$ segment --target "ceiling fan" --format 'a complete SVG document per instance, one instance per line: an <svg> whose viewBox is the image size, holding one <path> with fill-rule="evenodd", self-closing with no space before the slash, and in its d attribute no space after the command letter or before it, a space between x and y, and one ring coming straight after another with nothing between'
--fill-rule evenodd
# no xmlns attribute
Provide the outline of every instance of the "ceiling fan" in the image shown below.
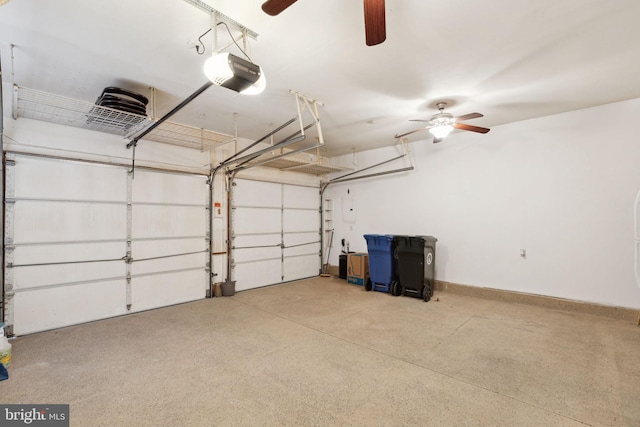
<svg viewBox="0 0 640 427"><path fill-rule="evenodd" d="M401 134L395 135L395 138L401 138L405 136L425 130L428 130L434 137L433 143L440 143L453 129L457 129L486 134L491 129L482 127L465 124L458 122L476 118L484 117L482 114L476 112L455 117L450 114L443 112L446 106L446 102L440 102L436 104L439 112L427 120L409 120L411 121L428 122L427 126Z"/></svg>
<svg viewBox="0 0 640 427"><path fill-rule="evenodd" d="M384 0L364 0L364 14L366 42L367 46L373 46L384 42L386 38L385 15L385 4ZM267 0L262 5L262 10L266 13L272 16L276 16L298 0Z"/></svg>

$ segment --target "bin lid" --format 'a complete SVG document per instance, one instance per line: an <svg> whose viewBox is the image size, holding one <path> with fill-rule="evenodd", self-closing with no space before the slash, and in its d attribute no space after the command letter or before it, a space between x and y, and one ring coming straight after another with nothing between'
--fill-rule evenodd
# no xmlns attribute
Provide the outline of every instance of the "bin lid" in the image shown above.
<svg viewBox="0 0 640 427"><path fill-rule="evenodd" d="M394 236L393 235L385 234L384 235L380 234L365 234L364 236L365 240L370 241L368 240L374 241L377 239L383 239L389 241L393 240Z"/></svg>
<svg viewBox="0 0 640 427"><path fill-rule="evenodd" d="M406 245L412 245L419 244L428 245L432 245L436 243L438 239L434 236L420 235L396 235L395 238L396 242L402 241Z"/></svg>

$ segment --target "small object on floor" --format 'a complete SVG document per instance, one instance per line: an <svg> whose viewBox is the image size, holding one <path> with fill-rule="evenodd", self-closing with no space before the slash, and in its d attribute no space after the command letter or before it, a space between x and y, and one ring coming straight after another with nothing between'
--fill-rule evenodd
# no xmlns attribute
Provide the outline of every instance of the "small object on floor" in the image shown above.
<svg viewBox="0 0 640 427"><path fill-rule="evenodd" d="M438 302L439 302L439 298L436 298L435 301Z"/></svg>
<svg viewBox="0 0 640 427"><path fill-rule="evenodd" d="M0 364L2 364L6 367L10 366L12 355L12 345L8 341L4 329L6 325L4 322L0 322Z"/></svg>
<svg viewBox="0 0 640 427"><path fill-rule="evenodd" d="M5 380L9 378L7 369L6 368L4 365L5 364L0 363L0 381Z"/></svg>
<svg viewBox="0 0 640 427"><path fill-rule="evenodd" d="M221 290L222 296L233 296L235 293L235 286L236 282L234 281L226 280L225 282L221 282Z"/></svg>

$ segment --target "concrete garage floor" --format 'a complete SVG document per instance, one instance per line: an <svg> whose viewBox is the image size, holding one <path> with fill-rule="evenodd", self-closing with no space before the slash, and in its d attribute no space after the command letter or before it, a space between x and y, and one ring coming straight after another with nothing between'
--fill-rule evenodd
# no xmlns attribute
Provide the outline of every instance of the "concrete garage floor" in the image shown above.
<svg viewBox="0 0 640 427"><path fill-rule="evenodd" d="M316 278L236 294L23 337L13 340L13 359L9 380L0 382L1 403L70 403L71 426L345 425L542 426L640 426L640 328L625 321L438 292L432 302L365 291L334 278Z"/></svg>

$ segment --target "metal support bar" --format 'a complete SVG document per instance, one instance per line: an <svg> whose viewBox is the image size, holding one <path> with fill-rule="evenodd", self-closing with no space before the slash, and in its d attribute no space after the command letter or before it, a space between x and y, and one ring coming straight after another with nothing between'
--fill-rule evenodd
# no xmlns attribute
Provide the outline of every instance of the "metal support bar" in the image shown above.
<svg viewBox="0 0 640 427"><path fill-rule="evenodd" d="M152 124L146 129L139 134L134 138L127 144L127 148L130 148L132 145L135 146L139 140L148 134L158 126L169 118L188 104L208 88L213 85L213 82L208 81L203 85L191 95L175 107L169 112Z"/></svg>
<svg viewBox="0 0 640 427"><path fill-rule="evenodd" d="M82 164L92 164L115 168L129 168L130 164L126 163L118 163L94 160L80 159L70 157L58 156L28 152L13 150L6 151L7 155L26 157L31 157L56 161L61 161ZM142 169L147 171L167 173L172 173L184 175L193 175L208 176L209 172L202 171L194 172L176 169L147 166L137 166L138 169Z"/></svg>
<svg viewBox="0 0 640 427"><path fill-rule="evenodd" d="M147 206L170 207L187 207L198 208L203 209L208 207L206 205L187 203L174 203L154 202L133 202L133 205L138 206Z"/></svg>
<svg viewBox="0 0 640 427"><path fill-rule="evenodd" d="M126 261L128 257L124 256L125 257L110 259L87 260L73 261L67 261L55 262L43 263L21 264L17 264L7 263L6 267L9 268L30 267L39 266L62 265L73 264L91 263L102 262L107 262Z"/></svg>
<svg viewBox="0 0 640 427"><path fill-rule="evenodd" d="M75 203L98 204L125 205L126 205L126 201L104 200L75 199L62 199L21 197L13 197L11 198L6 198L5 202L9 203L20 202L41 202L64 203Z"/></svg>
<svg viewBox="0 0 640 427"><path fill-rule="evenodd" d="M239 155L247 151L266 139L272 136L276 133L285 128L294 122L295 122L296 118L294 117L277 128L273 130L264 136L243 149L234 154L223 161L218 167L230 164L231 160L232 160Z"/></svg>
<svg viewBox="0 0 640 427"><path fill-rule="evenodd" d="M131 263L136 262L154 260L168 258L181 256L197 254L208 252L208 249L203 249L205 250L189 252L174 254L161 256L145 258L135 259L131 259Z"/></svg>
<svg viewBox="0 0 640 427"><path fill-rule="evenodd" d="M397 173L414 170L413 169L415 168L412 166L404 168L381 172L355 177L338 180L333 181L335 180L330 181L330 183L335 183L344 182L362 179L380 176Z"/></svg>
<svg viewBox="0 0 640 427"><path fill-rule="evenodd" d="M370 170L371 169L391 162L405 157L406 155L407 154L403 154L388 160L367 167L332 179L328 182L337 182L342 179L352 175L357 174L366 170Z"/></svg>
<svg viewBox="0 0 640 427"><path fill-rule="evenodd" d="M318 241L309 242L293 245L288 246L284 246L283 249L295 248L296 247L305 246L320 243L319 239ZM315 233L315 230L314 231Z"/></svg>
<svg viewBox="0 0 640 427"><path fill-rule="evenodd" d="M126 198L127 202L126 213L126 253L127 259L131 260L132 254L133 219L133 209L132 205L133 197L133 170L128 170L126 178ZM125 306L127 311L130 311L132 306L132 287L131 280L132 266L130 262L127 262L125 266L126 275L125 294Z"/></svg>
<svg viewBox="0 0 640 427"><path fill-rule="evenodd" d="M235 250L238 249L249 249L268 248L273 248L277 247L280 248L281 246L281 244L277 243L279 244L267 245L247 246L234 246L231 248Z"/></svg>
<svg viewBox="0 0 640 427"><path fill-rule="evenodd" d="M255 158L267 152L290 145L303 140L306 138L303 134L298 136L290 139L286 139L280 142L272 147L268 147L264 149L240 158L231 163L234 163L253 160ZM233 172L237 169L232 169Z"/></svg>

